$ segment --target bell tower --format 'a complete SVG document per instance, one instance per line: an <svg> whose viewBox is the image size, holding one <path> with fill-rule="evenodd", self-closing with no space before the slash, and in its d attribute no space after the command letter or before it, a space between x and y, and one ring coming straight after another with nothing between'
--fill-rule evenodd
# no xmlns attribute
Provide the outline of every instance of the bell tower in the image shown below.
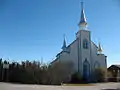
<svg viewBox="0 0 120 90"><path fill-rule="evenodd" d="M87 27L88 26L87 21L85 15L83 4L83 2L81 2L81 15L80 20L78 24L79 29L77 33L76 32L76 37L79 38L80 32L80 30L88 30Z"/></svg>
<svg viewBox="0 0 120 90"><path fill-rule="evenodd" d="M80 20L78 24L79 29L77 33L76 34L76 39L78 39L78 48L79 52L78 59L78 69L81 73L83 77L84 76L87 80L90 76L91 68L91 40L90 31L88 31L87 26L88 25L87 22L85 15L83 4L83 2L81 2L81 15Z"/></svg>

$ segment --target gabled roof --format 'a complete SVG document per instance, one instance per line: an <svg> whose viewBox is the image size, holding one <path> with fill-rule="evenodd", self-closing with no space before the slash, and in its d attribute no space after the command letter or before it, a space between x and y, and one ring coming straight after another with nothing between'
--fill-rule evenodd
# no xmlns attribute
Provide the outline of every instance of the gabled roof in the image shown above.
<svg viewBox="0 0 120 90"><path fill-rule="evenodd" d="M119 68L120 68L120 65L113 65L115 66Z"/></svg>
<svg viewBox="0 0 120 90"><path fill-rule="evenodd" d="M97 49L99 47L92 41L90 42L93 43L93 46L94 44Z"/></svg>
<svg viewBox="0 0 120 90"><path fill-rule="evenodd" d="M116 67L120 69L120 65L112 65L107 69L113 68L111 67Z"/></svg>
<svg viewBox="0 0 120 90"><path fill-rule="evenodd" d="M67 49L74 43L78 40L76 39L65 48ZM56 55L56 56L60 55L63 51L63 50Z"/></svg>

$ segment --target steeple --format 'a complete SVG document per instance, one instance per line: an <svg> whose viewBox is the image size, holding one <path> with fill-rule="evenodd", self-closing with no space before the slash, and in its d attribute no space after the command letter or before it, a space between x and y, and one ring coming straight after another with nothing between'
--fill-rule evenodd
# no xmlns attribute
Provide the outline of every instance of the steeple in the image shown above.
<svg viewBox="0 0 120 90"><path fill-rule="evenodd" d="M83 30L87 28L87 23L84 11L83 2L81 2L81 16L79 24L78 22L79 30Z"/></svg>
<svg viewBox="0 0 120 90"><path fill-rule="evenodd" d="M62 49L64 51L66 51L66 45L65 34L64 37Z"/></svg>
<svg viewBox="0 0 120 90"><path fill-rule="evenodd" d="M99 41L98 46L98 53L101 54L102 53L102 49Z"/></svg>

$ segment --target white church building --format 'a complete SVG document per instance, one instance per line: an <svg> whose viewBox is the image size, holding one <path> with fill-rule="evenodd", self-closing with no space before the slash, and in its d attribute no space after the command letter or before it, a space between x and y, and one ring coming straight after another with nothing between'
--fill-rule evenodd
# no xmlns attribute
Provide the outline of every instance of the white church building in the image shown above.
<svg viewBox="0 0 120 90"><path fill-rule="evenodd" d="M66 46L66 41L64 37L64 39L62 49L62 51L56 55L56 59L52 62L60 61L69 60L73 62L74 66L73 68L74 72L78 71L83 76L87 78L90 78L91 73L97 68L105 68L103 69L107 70L107 62L106 60L107 56L105 56L102 52L102 48L101 50L100 42L97 46L92 40L91 42L91 33L87 28L87 23L84 11L83 4L82 2L81 4L81 13L80 22L78 23L79 29L77 33L76 34L76 38L70 45Z"/></svg>

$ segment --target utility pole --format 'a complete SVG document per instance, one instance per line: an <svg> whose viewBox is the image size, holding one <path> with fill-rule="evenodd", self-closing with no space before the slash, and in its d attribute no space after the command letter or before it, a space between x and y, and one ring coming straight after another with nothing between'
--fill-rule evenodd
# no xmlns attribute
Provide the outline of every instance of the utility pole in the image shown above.
<svg viewBox="0 0 120 90"><path fill-rule="evenodd" d="M4 81L4 70L2 66L2 81Z"/></svg>

